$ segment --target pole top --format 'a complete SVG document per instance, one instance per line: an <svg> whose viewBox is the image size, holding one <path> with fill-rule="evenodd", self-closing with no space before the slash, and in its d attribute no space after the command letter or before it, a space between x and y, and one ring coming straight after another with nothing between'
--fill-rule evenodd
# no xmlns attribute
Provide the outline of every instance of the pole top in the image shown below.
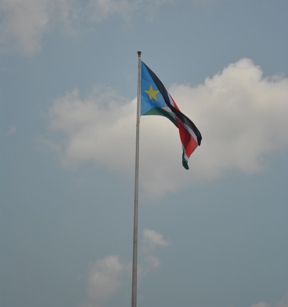
<svg viewBox="0 0 288 307"><path fill-rule="evenodd" d="M141 57L141 53L143 53L141 51L137 51L138 57Z"/></svg>

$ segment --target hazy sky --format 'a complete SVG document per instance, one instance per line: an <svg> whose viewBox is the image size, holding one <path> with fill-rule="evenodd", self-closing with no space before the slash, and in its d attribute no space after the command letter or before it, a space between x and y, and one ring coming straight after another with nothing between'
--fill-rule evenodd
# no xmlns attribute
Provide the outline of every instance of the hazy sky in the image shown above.
<svg viewBox="0 0 288 307"><path fill-rule="evenodd" d="M0 0L0 150L1 154L0 217L0 307L125 307L131 305L131 271L132 249L136 104L137 82L137 50L142 50L142 59L157 75L172 95L182 111L195 122L203 136L202 145L191 155L188 172L182 166L182 151L177 129L164 117L141 117L140 146L139 246L138 306L176 307L288 307L288 194L287 183L288 161L288 0L81 0Z"/></svg>

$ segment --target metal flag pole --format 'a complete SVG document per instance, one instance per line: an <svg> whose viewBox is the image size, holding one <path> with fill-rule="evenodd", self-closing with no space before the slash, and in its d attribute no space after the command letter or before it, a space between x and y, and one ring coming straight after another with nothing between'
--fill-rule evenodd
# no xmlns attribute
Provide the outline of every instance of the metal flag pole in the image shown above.
<svg viewBox="0 0 288 307"><path fill-rule="evenodd" d="M133 243L133 251L132 274L132 300L131 307L137 307L137 260L138 238L138 195L139 173L139 146L140 124L140 106L141 84L141 51L138 51L138 71L137 94L137 104L136 127L136 143L135 166L135 178L134 201L134 220Z"/></svg>

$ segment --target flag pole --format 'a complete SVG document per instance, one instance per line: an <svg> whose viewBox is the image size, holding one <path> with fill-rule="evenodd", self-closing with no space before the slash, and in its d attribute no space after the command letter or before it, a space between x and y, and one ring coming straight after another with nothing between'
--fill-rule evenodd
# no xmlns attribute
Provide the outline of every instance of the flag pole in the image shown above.
<svg viewBox="0 0 288 307"><path fill-rule="evenodd" d="M138 70L137 93L137 98L136 131L136 142L135 165L135 178L134 201L134 218L133 241L133 251L132 274L132 298L131 307L137 307L137 261L138 239L138 193L139 187L138 189L139 179L139 146L140 124L140 102L141 80L141 51L138 51Z"/></svg>

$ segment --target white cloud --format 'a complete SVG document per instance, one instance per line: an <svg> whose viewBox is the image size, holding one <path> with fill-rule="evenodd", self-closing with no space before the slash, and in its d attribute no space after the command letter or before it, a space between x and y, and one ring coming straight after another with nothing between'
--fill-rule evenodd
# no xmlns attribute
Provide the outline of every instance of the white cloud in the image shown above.
<svg viewBox="0 0 288 307"><path fill-rule="evenodd" d="M95 263L91 268L88 275L87 299L86 303L81 304L82 307L99 307L106 303L111 299L116 296L117 292L121 291L121 286L129 280L129 285L130 283L132 274L131 273L132 267L131 263L121 263L117 255L111 255L95 262ZM160 260L152 254L157 246L166 246L168 243L163 239L162 235L152 230L146 230L142 233L144 238L141 251L139 254L140 261L138 261L138 276L142 277L147 273L152 270L158 269L160 265Z"/></svg>
<svg viewBox="0 0 288 307"><path fill-rule="evenodd" d="M79 163L86 160L93 160L98 163L99 162L113 169L131 172L133 169L132 161L134 160L133 146L133 135L135 135L133 130L135 117L135 102L118 104L122 99L111 90L103 91L95 90L91 96L81 101L77 90L74 90L55 102L50 111L51 126L53 130L63 132L68 138L61 144L63 148L62 155L62 159L63 163L68 164Z"/></svg>
<svg viewBox="0 0 288 307"><path fill-rule="evenodd" d="M288 79L279 77L263 78L261 69L248 59L242 59L226 68L211 78L207 78L204 83L194 87L186 85L173 85L170 90L181 110L196 123L203 136L202 144L192 155L189 164L191 170L185 171L181 165L181 146L177 130L167 119L156 116L141 117L140 146L140 185L151 195L160 196L168 192L176 191L197 181L212 180L232 171L236 171L249 174L259 171L265 166L267 154L288 148L288 123L287 119L288 107ZM134 173L135 118L136 100L126 102L110 90L102 91L98 89L88 98L80 99L77 89L55 101L50 111L50 121L53 131L61 133L65 140L54 142L57 147L61 146L61 158L64 164L73 165L89 160L106 166L112 170Z"/></svg>
<svg viewBox="0 0 288 307"><path fill-rule="evenodd" d="M154 252L156 248L161 246L165 247L169 245L169 242L164 239L162 234L159 233L153 230L148 229L144 229L143 233L143 237L141 247L141 264L139 268L140 274L143 275L152 270L157 269L160 267L160 262L158 257L154 255Z"/></svg>
<svg viewBox="0 0 288 307"><path fill-rule="evenodd" d="M203 146L197 151L202 157L196 156L197 171L203 179L219 175L228 170L235 170L247 173L252 173L260 169L263 165L263 159L267 153L288 148L288 138L286 132L288 125L285 114L288 110L288 78L279 78L263 79L261 69L253 64L250 59L244 59L230 65L212 78L207 78L203 84L195 88L184 86L176 86L171 89L177 100L181 101L181 106L189 112L199 126L203 135Z"/></svg>
<svg viewBox="0 0 288 307"><path fill-rule="evenodd" d="M40 50L40 42L43 34L47 29L49 22L52 7L51 4L55 1L43 0L2 0L0 3L0 14L1 18L0 27L0 44L2 49L15 50L13 49L20 50L25 54L31 54Z"/></svg>
<svg viewBox="0 0 288 307"><path fill-rule="evenodd" d="M119 288L120 284L120 275L123 271L125 267L119 261L118 256L109 256L101 260L98 260L89 273L87 293L89 298L93 300L98 300L102 301L108 298Z"/></svg>
<svg viewBox="0 0 288 307"><path fill-rule="evenodd" d="M278 303L272 304L272 305L262 301L262 302L257 303L252 305L251 307L288 307L288 296L287 294L280 300L282 301L276 302Z"/></svg>
<svg viewBox="0 0 288 307"><path fill-rule="evenodd" d="M91 21L98 22L108 17L113 14L118 13L123 16L128 16L131 12L132 8L129 0L90 0L88 5L90 9L89 9L91 13L90 16Z"/></svg>
<svg viewBox="0 0 288 307"><path fill-rule="evenodd" d="M138 10L153 6L153 13L160 5L171 2L170 0L160 0L156 1L148 0L140 0L136 1L126 0L90 0L86 1L68 0L0 0L0 47L2 51L17 51L27 55L33 54L41 49L41 40L46 32L54 28L64 29L66 33L74 33L88 24L90 26L103 20L115 14L120 14L125 20Z"/></svg>
<svg viewBox="0 0 288 307"><path fill-rule="evenodd" d="M153 230L145 229L143 232L144 241L146 245L153 247L160 246L166 246L170 244L163 238L162 234L158 233L157 232Z"/></svg>

